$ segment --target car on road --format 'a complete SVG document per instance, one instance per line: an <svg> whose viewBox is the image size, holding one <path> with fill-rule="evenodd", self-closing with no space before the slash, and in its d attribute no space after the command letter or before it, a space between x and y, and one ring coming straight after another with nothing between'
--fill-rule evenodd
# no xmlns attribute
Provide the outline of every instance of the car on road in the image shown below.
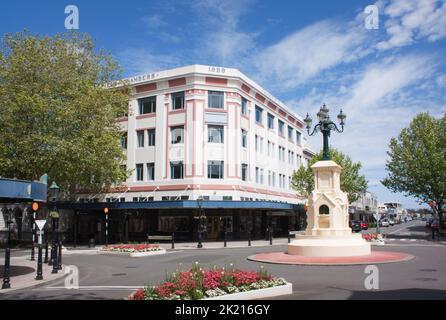
<svg viewBox="0 0 446 320"><path fill-rule="evenodd" d="M390 224L388 219L382 219L380 222L380 226L385 227L389 227Z"/></svg>
<svg viewBox="0 0 446 320"><path fill-rule="evenodd" d="M390 226L394 226L395 225L395 221L391 219L390 221L389 219L389 224Z"/></svg>
<svg viewBox="0 0 446 320"><path fill-rule="evenodd" d="M351 220L350 223L350 227L352 230L352 232L356 232L357 233L362 231L361 222L358 220Z"/></svg>
<svg viewBox="0 0 446 320"><path fill-rule="evenodd" d="M361 229L364 230L368 230L369 226L368 222L364 221L361 221Z"/></svg>

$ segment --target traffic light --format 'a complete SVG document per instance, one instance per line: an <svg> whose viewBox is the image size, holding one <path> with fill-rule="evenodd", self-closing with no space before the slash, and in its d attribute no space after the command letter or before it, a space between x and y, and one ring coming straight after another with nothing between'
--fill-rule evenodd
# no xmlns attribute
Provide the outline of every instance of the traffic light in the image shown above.
<svg viewBox="0 0 446 320"><path fill-rule="evenodd" d="M107 215L109 213L109 209L107 207L103 209L104 213Z"/></svg>
<svg viewBox="0 0 446 320"><path fill-rule="evenodd" d="M37 202L33 202L32 204L32 208L33 212L37 212L39 208L39 204Z"/></svg>

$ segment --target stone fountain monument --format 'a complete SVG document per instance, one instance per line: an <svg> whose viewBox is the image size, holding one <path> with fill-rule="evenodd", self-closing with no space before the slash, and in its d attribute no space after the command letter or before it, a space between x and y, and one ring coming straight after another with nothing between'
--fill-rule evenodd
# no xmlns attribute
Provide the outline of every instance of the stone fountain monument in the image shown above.
<svg viewBox="0 0 446 320"><path fill-rule="evenodd" d="M315 127L312 133L310 134L310 129L312 121L308 114L305 121L309 135L316 134L320 130L323 135L323 160L316 163L311 167L314 173L315 187L308 200L307 223L307 227L305 235L296 235L296 240L292 241L288 246L288 254L311 257L340 257L370 255L371 251L371 247L369 243L362 238L361 234L352 234L352 230L349 226L349 217L348 210L349 206L347 194L342 191L340 187L340 176L342 168L336 163L330 159L328 140L331 131L343 132L346 117L341 110L337 117L340 123L342 130L338 129L337 125L331 121L328 114L329 110L324 103L317 115L319 122Z"/></svg>

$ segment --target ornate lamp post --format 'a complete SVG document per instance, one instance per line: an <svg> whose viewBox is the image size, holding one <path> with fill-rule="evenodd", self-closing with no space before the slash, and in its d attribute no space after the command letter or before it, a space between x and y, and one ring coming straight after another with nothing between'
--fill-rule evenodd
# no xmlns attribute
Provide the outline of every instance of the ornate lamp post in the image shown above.
<svg viewBox="0 0 446 320"><path fill-rule="evenodd" d="M344 132L344 128L346 116L341 109L337 117L340 125L341 129L330 119L329 114L329 110L324 103L317 114L318 121L320 123L316 124L312 132L310 133L311 126L312 124L312 120L308 113L304 121L306 123L306 127L307 131L310 136L314 136L318 131L321 131L323 135L323 156L322 160L330 160L329 146L328 139L330 136L331 131L336 131L340 133Z"/></svg>
<svg viewBox="0 0 446 320"><path fill-rule="evenodd" d="M58 225L57 227L59 217L55 203L58 197L60 189L56 182L53 182L49 189L50 189L51 199L53 203L53 211L49 213L52 220L52 240L51 257L48 265L52 265L53 267L52 273L58 273L58 264L57 251L58 235L57 231Z"/></svg>
<svg viewBox="0 0 446 320"><path fill-rule="evenodd" d="M11 288L10 283L10 250L11 228L11 224L13 223L12 218L12 209L7 209L9 208L4 207L4 213L6 214L8 229L8 235L7 246L5 250L5 259L3 277L2 289L7 289Z"/></svg>
<svg viewBox="0 0 446 320"><path fill-rule="evenodd" d="M203 203L203 199L204 198L201 197L197 198L197 204L199 208L198 227L198 243L197 248L201 248L203 247L202 242L202 233L204 229L204 221L206 218L204 214L203 213L202 207Z"/></svg>

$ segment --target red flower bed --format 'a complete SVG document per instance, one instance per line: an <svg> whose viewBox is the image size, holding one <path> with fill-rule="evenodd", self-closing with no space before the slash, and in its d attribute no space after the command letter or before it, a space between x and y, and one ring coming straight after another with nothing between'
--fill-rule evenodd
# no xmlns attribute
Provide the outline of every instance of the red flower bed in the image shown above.
<svg viewBox="0 0 446 320"><path fill-rule="evenodd" d="M143 252L160 250L159 245L151 244L123 244L119 245L110 245L103 248L102 250L108 251L125 252Z"/></svg>

